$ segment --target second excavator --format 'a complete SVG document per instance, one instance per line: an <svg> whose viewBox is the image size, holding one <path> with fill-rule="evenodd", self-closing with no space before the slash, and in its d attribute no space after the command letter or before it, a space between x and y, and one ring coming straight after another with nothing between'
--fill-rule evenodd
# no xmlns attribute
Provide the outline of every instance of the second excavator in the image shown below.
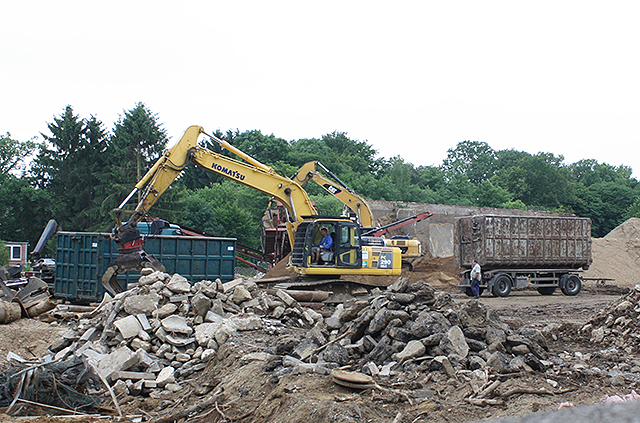
<svg viewBox="0 0 640 423"><path fill-rule="evenodd" d="M402 254L403 268L412 270L414 262L423 254L422 245L418 238L407 235L394 235L386 239L385 235L413 223L417 223L434 215L431 211L427 211L381 226L374 226L373 212L365 200L319 161L311 161L303 165L291 179L298 183L304 188L309 181L314 181L344 204L343 214L352 217L361 225L364 236L383 237L385 245L399 248ZM333 179L328 178L318 171L319 168Z"/></svg>

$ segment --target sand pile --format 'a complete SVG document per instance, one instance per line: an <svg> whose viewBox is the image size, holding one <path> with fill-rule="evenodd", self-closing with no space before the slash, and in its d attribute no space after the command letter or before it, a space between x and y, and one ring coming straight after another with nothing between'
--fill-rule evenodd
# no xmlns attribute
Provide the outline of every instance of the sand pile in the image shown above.
<svg viewBox="0 0 640 423"><path fill-rule="evenodd" d="M621 287L632 287L640 282L640 218L631 218L613 230L603 238L593 239L592 249L593 253L593 263L588 271L582 275L586 278L606 278L615 279L615 282L606 281Z"/></svg>

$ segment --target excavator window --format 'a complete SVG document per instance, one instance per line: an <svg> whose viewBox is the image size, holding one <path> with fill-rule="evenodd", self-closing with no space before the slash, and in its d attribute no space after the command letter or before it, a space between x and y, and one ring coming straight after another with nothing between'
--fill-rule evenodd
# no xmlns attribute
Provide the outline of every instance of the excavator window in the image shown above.
<svg viewBox="0 0 640 423"><path fill-rule="evenodd" d="M361 255L360 236L358 228L355 225L349 224L347 225L341 225L339 231L338 258L339 256L338 266L345 267L361 267Z"/></svg>

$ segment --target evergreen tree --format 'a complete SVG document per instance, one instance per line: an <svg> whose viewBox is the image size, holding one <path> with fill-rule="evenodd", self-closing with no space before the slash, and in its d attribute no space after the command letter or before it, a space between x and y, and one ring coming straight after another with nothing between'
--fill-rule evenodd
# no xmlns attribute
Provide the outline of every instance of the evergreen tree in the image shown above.
<svg viewBox="0 0 640 423"><path fill-rule="evenodd" d="M109 172L104 174L109 183L109 195L106 191L102 206L102 210L110 210L118 207L138 182L166 149L168 140L165 132L155 115L143 103L139 103L131 110L125 112L124 117L120 117L114 128L113 135L109 141L108 149ZM162 203L169 201L172 194L169 189L161 198L154 211L159 211L162 207ZM139 196L131 200L132 206L139 200Z"/></svg>
<svg viewBox="0 0 640 423"><path fill-rule="evenodd" d="M101 123L95 117L85 120L74 114L72 107L67 105L63 114L47 125L51 134L42 134L45 141L40 148L33 171L35 176L34 182L39 189L46 189L53 201L51 207L53 216L62 226L72 230L87 230L98 223L99 216L96 212L96 188L100 183L98 176L106 166L104 154L107 146L107 138Z"/></svg>

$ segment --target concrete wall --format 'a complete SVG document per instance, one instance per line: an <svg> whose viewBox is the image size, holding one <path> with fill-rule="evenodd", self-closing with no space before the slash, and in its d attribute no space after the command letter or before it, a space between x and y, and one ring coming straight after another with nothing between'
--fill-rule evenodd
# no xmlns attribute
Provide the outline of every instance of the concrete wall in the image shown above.
<svg viewBox="0 0 640 423"><path fill-rule="evenodd" d="M433 216L420 222L408 225L394 232L393 235L406 234L416 237L421 241L424 253L433 257L447 257L453 255L453 223L455 217L484 214L530 216L538 216L561 215L556 213L510 209L501 209L414 203L367 200L367 202L373 213L376 223L383 225L393 221L403 219L427 211L434 212Z"/></svg>

